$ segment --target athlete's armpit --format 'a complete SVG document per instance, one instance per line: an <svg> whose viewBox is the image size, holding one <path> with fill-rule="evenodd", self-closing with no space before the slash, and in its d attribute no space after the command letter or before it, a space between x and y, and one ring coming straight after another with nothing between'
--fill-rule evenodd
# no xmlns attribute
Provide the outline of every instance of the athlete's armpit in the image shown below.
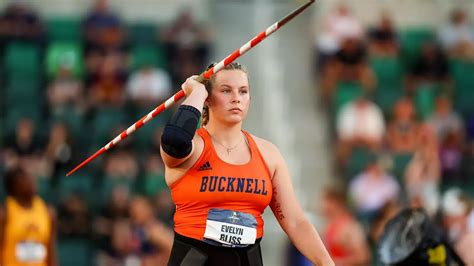
<svg viewBox="0 0 474 266"><path fill-rule="evenodd" d="M278 202L277 197L278 193L276 187L273 187L273 194L272 199L270 203L270 206L272 209L276 218L279 220L283 220L285 217L281 208L281 204Z"/></svg>

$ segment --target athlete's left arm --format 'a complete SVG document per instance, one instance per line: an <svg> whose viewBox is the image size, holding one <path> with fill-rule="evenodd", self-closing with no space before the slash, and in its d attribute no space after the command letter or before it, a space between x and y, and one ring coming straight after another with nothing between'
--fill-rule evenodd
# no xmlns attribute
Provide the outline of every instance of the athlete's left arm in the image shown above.
<svg viewBox="0 0 474 266"><path fill-rule="evenodd" d="M273 150L271 158L274 163L274 170L272 182L273 188L273 195L270 206L281 227L286 233L292 242L304 256L306 256L310 261L316 265L320 265L329 266L334 264L319 235L314 227L305 216L303 211L299 203L296 198L292 184L288 168L283 157L276 147L272 144L270 149Z"/></svg>
<svg viewBox="0 0 474 266"><path fill-rule="evenodd" d="M56 266L58 265L57 261L56 246L56 224L57 226L56 219L56 213L54 209L53 208L49 208L48 210L51 221L51 229L50 240L48 244L47 251L47 265L50 266Z"/></svg>

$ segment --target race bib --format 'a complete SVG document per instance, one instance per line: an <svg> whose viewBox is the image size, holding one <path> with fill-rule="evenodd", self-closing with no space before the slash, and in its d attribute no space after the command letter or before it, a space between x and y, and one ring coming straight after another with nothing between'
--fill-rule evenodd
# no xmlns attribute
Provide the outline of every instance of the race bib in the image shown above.
<svg viewBox="0 0 474 266"><path fill-rule="evenodd" d="M35 242L21 242L16 245L15 250L15 254L16 258L19 262L26 263L37 263L42 262L45 260L47 251L45 246L43 244Z"/></svg>
<svg viewBox="0 0 474 266"><path fill-rule="evenodd" d="M223 209L209 209L204 237L204 242L219 246L232 247L245 247L255 243L257 234L257 222L254 216L250 214L241 212Z"/></svg>

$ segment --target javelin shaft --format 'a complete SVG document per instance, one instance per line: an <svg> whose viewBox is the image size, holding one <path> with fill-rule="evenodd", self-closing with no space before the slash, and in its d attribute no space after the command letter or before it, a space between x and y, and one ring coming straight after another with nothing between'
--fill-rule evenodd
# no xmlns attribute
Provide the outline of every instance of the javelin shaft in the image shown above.
<svg viewBox="0 0 474 266"><path fill-rule="evenodd" d="M310 0L310 1L296 9L279 21L273 24L264 31L259 34L214 66L208 70L204 72L198 77L198 81L202 82L206 80L245 53L276 31L292 19L298 15L316 0ZM185 96L186 92L183 89L178 92L145 116L131 126L87 159L85 160L68 173L67 172L67 177L106 151L112 148L119 142L127 137L142 126Z"/></svg>
<svg viewBox="0 0 474 266"><path fill-rule="evenodd" d="M208 80L212 75L220 70L232 62L237 58L244 54L259 43L264 39L269 36L277 30L279 29L292 19L298 15L314 2L316 0L310 0L310 1L296 9L279 21L273 24L256 36L251 40L236 50L230 55L223 60L218 63L213 67L203 73L203 77Z"/></svg>

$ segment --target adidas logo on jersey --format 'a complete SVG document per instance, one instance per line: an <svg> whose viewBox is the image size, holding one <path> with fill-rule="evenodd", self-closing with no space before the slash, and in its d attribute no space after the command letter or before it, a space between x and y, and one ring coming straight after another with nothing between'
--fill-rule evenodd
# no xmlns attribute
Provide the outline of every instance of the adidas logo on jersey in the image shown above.
<svg viewBox="0 0 474 266"><path fill-rule="evenodd" d="M208 160L207 162L203 164L203 165L198 168L198 171L212 170L212 168Z"/></svg>

